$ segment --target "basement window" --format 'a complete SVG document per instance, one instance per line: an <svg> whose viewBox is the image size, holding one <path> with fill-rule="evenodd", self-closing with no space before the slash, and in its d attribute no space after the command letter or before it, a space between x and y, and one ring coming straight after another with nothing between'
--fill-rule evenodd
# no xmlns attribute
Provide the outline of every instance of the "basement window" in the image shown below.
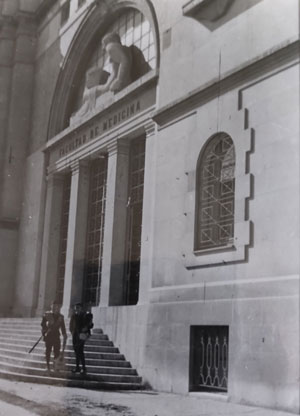
<svg viewBox="0 0 300 416"><path fill-rule="evenodd" d="M196 391L219 392L227 392L228 386L228 363L229 341L229 326L191 326L190 337L190 382L189 391Z"/></svg>

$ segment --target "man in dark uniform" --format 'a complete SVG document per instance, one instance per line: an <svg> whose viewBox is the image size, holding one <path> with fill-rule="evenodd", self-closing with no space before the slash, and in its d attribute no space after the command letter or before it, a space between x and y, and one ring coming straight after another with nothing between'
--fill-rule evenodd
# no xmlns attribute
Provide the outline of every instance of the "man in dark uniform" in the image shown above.
<svg viewBox="0 0 300 416"><path fill-rule="evenodd" d="M85 305L86 319L88 330L88 337L92 336L91 335L91 330L94 326L93 321L93 315L91 310L92 306L92 304L90 302Z"/></svg>
<svg viewBox="0 0 300 416"><path fill-rule="evenodd" d="M84 349L85 342L90 335L90 329L94 326L92 321L93 315L89 312L85 312L81 303L79 303L74 306L74 311L71 317L70 324L70 331L72 335L73 346L76 358L76 368L71 371L77 373L85 374L86 372ZM80 371L80 362L83 368Z"/></svg>
<svg viewBox="0 0 300 416"><path fill-rule="evenodd" d="M60 355L61 342L60 341L60 332L63 337L63 352L66 344L67 337L64 319L64 316L60 313L61 305L55 302L53 302L51 306L51 310L46 312L43 316L41 324L42 328L42 332L43 338L45 342L46 350L45 354L46 358L47 371L50 372L50 359L52 348L54 351L54 360L58 359Z"/></svg>

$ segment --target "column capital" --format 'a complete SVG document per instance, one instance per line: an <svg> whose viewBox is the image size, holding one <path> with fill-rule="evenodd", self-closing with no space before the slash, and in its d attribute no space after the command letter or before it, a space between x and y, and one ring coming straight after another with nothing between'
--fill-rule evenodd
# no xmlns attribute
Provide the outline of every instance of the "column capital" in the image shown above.
<svg viewBox="0 0 300 416"><path fill-rule="evenodd" d="M149 120L145 123L144 127L146 135L146 139L147 138L154 135L156 131L156 123L154 121L150 120Z"/></svg>
<svg viewBox="0 0 300 416"><path fill-rule="evenodd" d="M124 138L120 139L115 139L112 141L107 145L108 155L110 157L117 154L125 154L125 155L129 153L130 142L127 138Z"/></svg>
<svg viewBox="0 0 300 416"><path fill-rule="evenodd" d="M71 162L70 165L72 175L74 175L78 174L80 170L88 167L89 165L89 161L87 160L75 160Z"/></svg>
<svg viewBox="0 0 300 416"><path fill-rule="evenodd" d="M48 186L54 185L55 183L59 183L64 181L65 174L56 172L50 172L46 177L46 181Z"/></svg>

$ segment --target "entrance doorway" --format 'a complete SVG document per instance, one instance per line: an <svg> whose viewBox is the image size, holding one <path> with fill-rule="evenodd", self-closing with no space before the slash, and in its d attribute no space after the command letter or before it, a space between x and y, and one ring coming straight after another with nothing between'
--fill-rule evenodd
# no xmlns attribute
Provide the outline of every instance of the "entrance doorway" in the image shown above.
<svg viewBox="0 0 300 416"><path fill-rule="evenodd" d="M58 269L57 278L56 293L55 300L62 305L63 299L64 286L65 270L66 256L67 244L68 228L69 212L70 201L71 181L71 174L67 174L64 176L63 189L63 195L61 217L59 252Z"/></svg>
<svg viewBox="0 0 300 416"><path fill-rule="evenodd" d="M107 171L107 158L102 157L93 161L90 167L90 175L89 206L87 232L85 265L83 289L83 302L94 306L98 305L100 300L102 266L104 233L105 209L106 193Z"/></svg>
<svg viewBox="0 0 300 416"><path fill-rule="evenodd" d="M140 270L141 240L143 204L144 178L145 154L145 138L139 138L132 141L130 148L129 171L129 182L127 224L126 249L125 276L125 304L130 305L135 305L138 301L139 284Z"/></svg>

